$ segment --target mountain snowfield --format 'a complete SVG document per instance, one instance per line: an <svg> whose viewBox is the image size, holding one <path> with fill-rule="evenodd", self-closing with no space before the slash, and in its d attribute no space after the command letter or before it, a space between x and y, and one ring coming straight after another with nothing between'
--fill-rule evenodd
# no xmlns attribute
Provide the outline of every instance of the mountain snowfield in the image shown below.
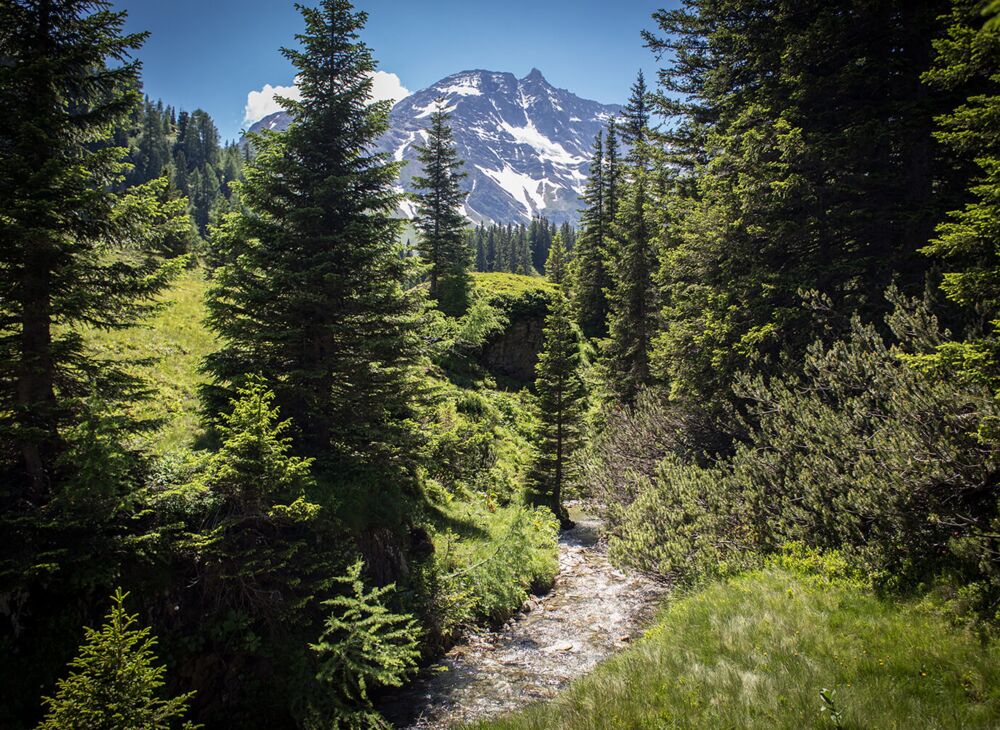
<svg viewBox="0 0 1000 730"><path fill-rule="evenodd" d="M400 180L402 190L413 193L412 178L420 172L415 147L425 141L425 128L440 99L449 112L458 153L465 162L466 216L475 222L517 223L541 215L557 223L577 221L595 136L622 107L586 100L548 83L538 69L534 69L522 80L509 73L480 70L464 71L450 76L397 102L390 113L390 130L379 140L379 148L403 163ZM266 129L283 130L291 120L286 112L277 112L252 125L251 133ZM404 201L401 213L413 218L413 201Z"/></svg>

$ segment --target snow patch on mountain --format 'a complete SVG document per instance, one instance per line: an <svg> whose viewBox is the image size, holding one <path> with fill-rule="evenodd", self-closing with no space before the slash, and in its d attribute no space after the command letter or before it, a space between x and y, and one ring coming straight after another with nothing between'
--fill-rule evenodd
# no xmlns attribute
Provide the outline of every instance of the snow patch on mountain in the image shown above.
<svg viewBox="0 0 1000 730"><path fill-rule="evenodd" d="M505 192L532 215L536 214L545 207L544 195L540 192L543 180L536 180L529 175L517 172L509 165L505 164L502 170L487 169L477 165L477 169L490 178L496 181Z"/></svg>
<svg viewBox="0 0 1000 730"><path fill-rule="evenodd" d="M622 107L583 99L566 90L553 87L536 68L521 80L509 73L480 70L464 71L448 77L396 103L390 115L391 130L379 145L404 163L400 179L404 189L412 191L412 177L420 173L415 148L419 143L410 133L425 127L440 98L449 111L458 154L466 162L463 188L469 193L466 204L467 215L476 222L519 222L541 215L557 222L576 222L582 205L580 197L589 173L589 163L594 137Z"/></svg>
<svg viewBox="0 0 1000 730"><path fill-rule="evenodd" d="M586 162L585 158L573 156L558 143L551 140L539 131L529 118L528 124L522 127L515 127L506 122L501 122L499 126L517 142L532 147L539 155L541 159L568 165L577 165Z"/></svg>
<svg viewBox="0 0 1000 730"><path fill-rule="evenodd" d="M435 87L440 94L445 95L476 96L481 96L482 92L478 87L477 79L474 78L470 79L461 79L456 83L443 87Z"/></svg>

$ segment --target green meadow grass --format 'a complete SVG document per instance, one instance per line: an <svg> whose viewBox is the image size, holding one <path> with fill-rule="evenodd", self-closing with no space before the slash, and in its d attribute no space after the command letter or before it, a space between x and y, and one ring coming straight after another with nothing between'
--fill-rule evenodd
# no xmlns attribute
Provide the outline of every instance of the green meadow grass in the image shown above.
<svg viewBox="0 0 1000 730"><path fill-rule="evenodd" d="M207 285L203 272L197 269L184 272L161 297L164 307L140 327L118 331L92 331L88 336L88 343L100 356L112 359L130 358L153 358L151 365L135 368L145 379L152 392L150 398L132 406L136 416L161 420L163 426L148 435L148 447L157 453L164 453L192 444L200 431L198 388L207 378L199 370L202 359L217 347L215 337L206 327L204 297Z"/></svg>
<svg viewBox="0 0 1000 730"><path fill-rule="evenodd" d="M1000 727L1000 652L996 646L952 625L926 602L921 604L880 599L858 584L823 581L776 566L711 585L670 602L648 634L632 648L607 661L552 702L534 706L521 713L474 726L483 730L542 728L588 729L747 728L802 728L955 729ZM835 721L820 692L826 689L840 718Z"/></svg>

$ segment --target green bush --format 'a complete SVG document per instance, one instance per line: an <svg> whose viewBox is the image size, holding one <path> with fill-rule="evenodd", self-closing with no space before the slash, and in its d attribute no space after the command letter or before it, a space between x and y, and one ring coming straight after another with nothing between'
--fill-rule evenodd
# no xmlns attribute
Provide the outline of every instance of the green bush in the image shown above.
<svg viewBox="0 0 1000 730"><path fill-rule="evenodd" d="M559 288L544 278L536 276L530 276L501 272L473 273L475 295L487 301L509 319L532 316L544 318Z"/></svg>
<svg viewBox="0 0 1000 730"><path fill-rule="evenodd" d="M323 602L331 609L318 642L309 646L318 657L319 667L317 678L329 691L326 700L333 707L330 715L318 708L313 709L310 726L323 727L365 728L387 726L373 709L369 691L381 687L399 687L416 669L416 661L419 656L419 630L412 616L392 612L384 604L395 586L367 589L361 577L363 563L359 560L349 567L346 574L335 580L347 589L343 594Z"/></svg>
<svg viewBox="0 0 1000 730"><path fill-rule="evenodd" d="M469 491L486 497L495 504L505 504L516 498L533 452L534 417L524 403L525 395L517 392L507 393L486 388L476 390L447 385L435 411L433 427L429 429L429 452L426 460L428 475L454 495L461 495Z"/></svg>
<svg viewBox="0 0 1000 730"><path fill-rule="evenodd" d="M549 510L525 508L515 505L497 508L481 500L453 500L442 507L434 537L434 554L420 566L419 587L424 605L423 612L433 641L447 646L471 626L484 623L500 624L519 610L531 591L538 591L550 587L558 570L556 539L559 525Z"/></svg>
<svg viewBox="0 0 1000 730"><path fill-rule="evenodd" d="M622 497L610 510L612 553L620 559L685 581L723 572L749 553L771 554L790 541L822 549L839 549L883 588L911 588L944 572L952 575L980 614L1000 619L1000 545L995 475L1000 467L1000 453L975 437L979 421L998 407L987 388L908 367L906 356L935 346L941 339L936 323L921 304L900 301L889 322L897 341L893 346L872 326L854 320L849 337L830 346L810 347L801 376L743 379L739 392L749 405L749 438L729 457L707 466L668 456L652 476L627 478Z"/></svg>
<svg viewBox="0 0 1000 730"><path fill-rule="evenodd" d="M741 493L730 490L724 469L686 465L672 454L661 462L652 478L638 476L632 481L636 497L631 501L611 502L606 505L610 556L613 561L665 576L676 582L689 584L708 578L727 575L755 564L755 544L742 519Z"/></svg>

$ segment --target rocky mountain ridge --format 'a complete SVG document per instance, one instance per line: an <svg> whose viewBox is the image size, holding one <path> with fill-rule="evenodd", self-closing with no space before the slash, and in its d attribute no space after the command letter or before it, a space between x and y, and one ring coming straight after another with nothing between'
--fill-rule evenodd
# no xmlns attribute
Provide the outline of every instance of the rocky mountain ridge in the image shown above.
<svg viewBox="0 0 1000 730"><path fill-rule="evenodd" d="M511 73L473 70L456 73L395 103L390 115L390 130L379 140L378 148L403 164L399 183L404 191L413 192L412 177L419 172L415 148L425 140L425 127L439 102L449 111L458 153L465 162L464 189L469 192L464 211L473 222L517 223L541 215L557 223L577 221L594 137L622 107L583 99L569 91L552 86L536 68L520 80ZM286 129L291 120L286 112L277 112L254 124L249 131ZM411 201L405 201L401 212L411 218L415 209Z"/></svg>

